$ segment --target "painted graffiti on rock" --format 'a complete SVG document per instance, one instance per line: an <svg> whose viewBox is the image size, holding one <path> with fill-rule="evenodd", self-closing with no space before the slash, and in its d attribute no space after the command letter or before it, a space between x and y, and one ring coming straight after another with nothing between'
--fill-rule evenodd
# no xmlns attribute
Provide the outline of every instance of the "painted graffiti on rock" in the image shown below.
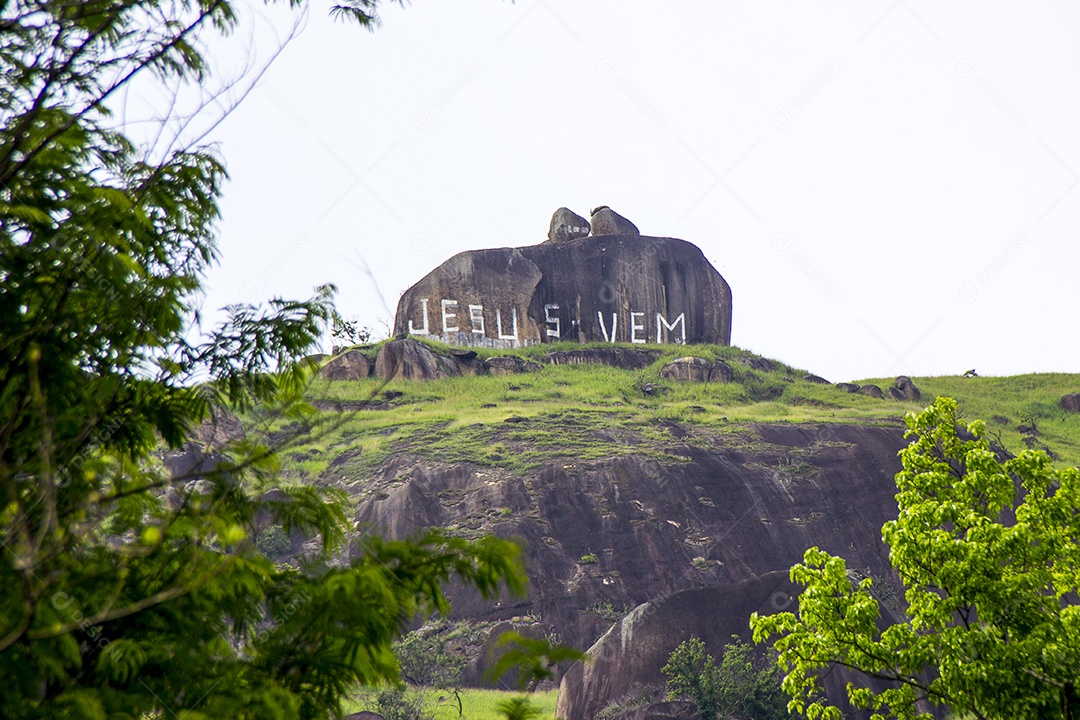
<svg viewBox="0 0 1080 720"><path fill-rule="evenodd" d="M408 335L439 337L455 343L488 344L492 341L525 345L541 342L553 342L564 339L644 344L686 343L686 324L685 311L671 319L662 312L628 309L624 312L596 312L596 327L583 326L577 319L569 318L560 303L543 304L543 317L538 318L543 337L529 337L524 334L519 319L527 316L515 306L487 308L481 303L460 302L454 299L419 298L419 317L407 319ZM565 328L570 328L574 336L563 338Z"/></svg>

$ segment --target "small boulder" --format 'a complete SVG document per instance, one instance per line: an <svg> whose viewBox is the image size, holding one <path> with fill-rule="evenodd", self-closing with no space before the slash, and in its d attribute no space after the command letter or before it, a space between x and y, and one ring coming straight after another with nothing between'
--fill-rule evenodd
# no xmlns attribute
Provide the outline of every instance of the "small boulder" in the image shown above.
<svg viewBox="0 0 1080 720"><path fill-rule="evenodd" d="M659 355L659 351L612 347L606 348L587 348L565 351L558 351L552 352L545 356L545 360L552 365L588 364L598 364L627 369L637 370L647 367L653 363Z"/></svg>
<svg viewBox="0 0 1080 720"><path fill-rule="evenodd" d="M588 236L591 229L590 223L582 217L562 206L552 215L548 235L548 240L554 243L563 242Z"/></svg>
<svg viewBox="0 0 1080 720"><path fill-rule="evenodd" d="M894 386L889 386L886 390L888 396L891 399L899 401L903 401L906 399L902 391Z"/></svg>
<svg viewBox="0 0 1080 720"><path fill-rule="evenodd" d="M879 399L884 399L884 394L880 387L872 384L864 385L859 388L858 393Z"/></svg>
<svg viewBox="0 0 1080 720"><path fill-rule="evenodd" d="M1060 401L1060 406L1066 411L1072 413L1080 413L1080 393L1072 393L1062 397Z"/></svg>
<svg viewBox="0 0 1080 720"><path fill-rule="evenodd" d="M856 393L860 391L860 386L856 384L852 383L845 383L838 383L834 386L838 389L850 393Z"/></svg>
<svg viewBox="0 0 1080 720"><path fill-rule="evenodd" d="M433 380L461 374L459 369L446 359L437 355L424 344L409 338L389 342L383 345L378 354L375 365L375 374L383 380L404 379Z"/></svg>
<svg viewBox="0 0 1080 720"><path fill-rule="evenodd" d="M764 358L746 355L738 357L739 362L753 369L765 372L770 372L775 368L772 362Z"/></svg>
<svg viewBox="0 0 1080 720"><path fill-rule="evenodd" d="M632 222L616 213L607 206L599 206L591 211L591 224L593 236L606 235L625 235L640 236L640 231Z"/></svg>
<svg viewBox="0 0 1080 720"><path fill-rule="evenodd" d="M733 370L724 360L716 360L713 364L709 374L708 382L724 383L728 383L732 381L733 377Z"/></svg>
<svg viewBox="0 0 1080 720"><path fill-rule="evenodd" d="M708 382L714 365L703 358L689 356L676 359L665 365L659 373L662 378L684 382Z"/></svg>
<svg viewBox="0 0 1080 720"><path fill-rule="evenodd" d="M817 375L813 374L808 374L803 377L804 381L816 384L830 384L829 381Z"/></svg>
<svg viewBox="0 0 1080 720"><path fill-rule="evenodd" d="M320 377L331 381L356 380L370 377L375 366L368 357L358 350L350 350L330 360L319 372Z"/></svg>
<svg viewBox="0 0 1080 720"><path fill-rule="evenodd" d="M900 392L900 399L911 401L917 401L921 400L921 392L913 382L910 377L904 376L900 376L895 379L893 387Z"/></svg>

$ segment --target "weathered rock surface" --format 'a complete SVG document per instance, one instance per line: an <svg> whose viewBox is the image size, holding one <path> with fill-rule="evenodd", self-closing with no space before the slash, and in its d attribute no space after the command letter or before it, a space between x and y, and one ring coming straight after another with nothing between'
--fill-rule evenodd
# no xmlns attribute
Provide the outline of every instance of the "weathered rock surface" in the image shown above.
<svg viewBox="0 0 1080 720"><path fill-rule="evenodd" d="M562 242L588 236L591 230L590 223L582 217L562 206L552 216L548 234L549 242Z"/></svg>
<svg viewBox="0 0 1080 720"><path fill-rule="evenodd" d="M685 382L708 382L713 363L698 357L689 356L675 359L664 366L659 373L662 378Z"/></svg>
<svg viewBox="0 0 1080 720"><path fill-rule="evenodd" d="M205 451L211 452L230 442L243 439L246 435L243 425L237 416L221 408L216 408L211 416L192 431L192 440L200 444Z"/></svg>
<svg viewBox="0 0 1080 720"><path fill-rule="evenodd" d="M506 375L527 372L533 372L542 369L541 365L535 362L525 360L515 356L497 356L486 359L483 364L488 373L494 375Z"/></svg>
<svg viewBox="0 0 1080 720"><path fill-rule="evenodd" d="M383 380L406 379L432 380L461 374L460 369L446 358L437 354L419 341L407 339L389 341L381 347L375 363L375 374Z"/></svg>
<svg viewBox="0 0 1080 720"><path fill-rule="evenodd" d="M320 377L332 381L365 379L371 375L375 365L366 355L359 350L350 350L332 359L322 367L319 373Z"/></svg>
<svg viewBox="0 0 1080 720"><path fill-rule="evenodd" d="M884 394L879 386L871 384L861 386L858 390L858 393L879 399L884 399Z"/></svg>
<svg viewBox="0 0 1080 720"><path fill-rule="evenodd" d="M664 678L660 671L672 651L683 641L693 636L704 642L709 653L718 659L734 634L750 640L746 619L754 612L764 615L797 608L798 587L789 581L787 572L772 572L737 584L685 590L641 605L612 626L588 651L590 662L576 664L562 677L556 715L564 720L594 720L609 702L626 695L634 686L663 685ZM847 681L856 679L854 674L834 669L823 680L827 695L835 700L844 698ZM889 623L902 620L886 607L884 612ZM887 687L884 683L872 682L878 690ZM851 707L841 702L840 710L853 711ZM945 713L938 708L937 717Z"/></svg>
<svg viewBox="0 0 1080 720"><path fill-rule="evenodd" d="M921 392L911 379L910 377L904 376L900 376L896 378L892 387L898 391L901 399L909 401L916 401L921 400Z"/></svg>
<svg viewBox="0 0 1080 720"><path fill-rule="evenodd" d="M652 364L660 354L657 350L640 350L618 347L609 348L588 348L577 350L551 352L544 357L550 365L598 364L625 369L642 369Z"/></svg>
<svg viewBox="0 0 1080 720"><path fill-rule="evenodd" d="M607 206L599 206L591 211L592 233L597 236L604 235L627 235L640 236L640 231L632 222L612 210Z"/></svg>
<svg viewBox="0 0 1080 720"><path fill-rule="evenodd" d="M1060 401L1060 406L1068 412L1075 413L1080 413L1080 393L1072 393L1062 397Z"/></svg>
<svg viewBox="0 0 1080 720"><path fill-rule="evenodd" d="M449 259L405 292L399 300L394 327L395 335L429 337L455 345L513 347L551 341L657 343L698 343L729 344L731 327L731 288L694 245L678 239L645 237L634 234L615 234L541 243L535 246L467 251Z"/></svg>
<svg viewBox="0 0 1080 720"><path fill-rule="evenodd" d="M584 461L571 455L543 461L531 469L513 472L484 465L438 462L408 453L389 457L374 474L365 469L355 519L389 537L408 537L431 525L521 539L525 543L531 588L528 600L505 598L495 607L474 592L453 591L454 617L494 620L535 613L567 643L588 648L610 625L588 609L599 602L633 606L688 588L734 584L774 571L787 571L811 545L846 558L851 568L867 568L883 584L891 574L880 538L880 526L896 514L894 474L900 469L897 453L904 444L901 428L830 425L754 425L741 436L715 435L696 427L658 442L621 430L603 440L591 430L585 440L642 448L640 453ZM482 442L509 454L526 452L533 446L520 439L522 424L498 423L488 428ZM344 463L327 472L336 478L351 477L350 464ZM802 467L795 475L790 472L792 452L798 452ZM596 554L597 563L581 563L587 554ZM580 434L567 419L566 433Z"/></svg>
<svg viewBox="0 0 1080 720"><path fill-rule="evenodd" d="M829 381L822 377L814 374L808 374L803 377L804 381L816 384L830 384Z"/></svg>
<svg viewBox="0 0 1080 720"><path fill-rule="evenodd" d="M709 382L722 383L730 383L733 379L733 370L724 360L716 360L713 364L709 377Z"/></svg>
<svg viewBox="0 0 1080 720"><path fill-rule="evenodd" d="M723 361L711 362L702 358L691 356L674 359L665 365L660 372L661 378L685 382L716 382L723 383L730 382L733 376L733 372L729 365Z"/></svg>
<svg viewBox="0 0 1080 720"><path fill-rule="evenodd" d="M837 383L835 386L836 388L849 393L856 393L860 391L860 386L856 384L852 383L842 382L844 383Z"/></svg>

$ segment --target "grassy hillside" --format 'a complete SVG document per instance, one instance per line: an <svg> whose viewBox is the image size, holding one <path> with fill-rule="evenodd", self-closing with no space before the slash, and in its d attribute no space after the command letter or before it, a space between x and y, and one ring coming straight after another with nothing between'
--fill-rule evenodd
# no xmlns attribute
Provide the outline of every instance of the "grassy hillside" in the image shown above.
<svg viewBox="0 0 1080 720"><path fill-rule="evenodd" d="M461 690L461 713L451 694L445 691L431 690L423 690L423 703L426 712L435 720L504 720L505 716L499 713L498 705L514 697L521 697L521 693L507 691L471 688ZM529 702L540 711L537 720L554 720L558 691L553 689L528 693ZM358 712L362 710L376 711L375 693L371 692L360 696L345 709L349 712Z"/></svg>
<svg viewBox="0 0 1080 720"><path fill-rule="evenodd" d="M710 429L708 442L715 444L718 435L739 443L750 423L845 423L899 426L905 413L921 409L940 393L957 398L966 419L985 419L991 436L1014 454L1028 445L1048 448L1061 463L1080 465L1080 416L1063 412L1057 403L1063 394L1080 391L1080 375L1040 374L1011 377L913 377L923 394L921 402L882 400L803 380L808 371L774 361L770 370L751 369L745 361L756 356L734 347L700 346L652 346L661 356L644 370L627 370L597 365L544 366L540 371L504 376L458 377L435 381L314 381L308 398L321 412L304 428L253 411L245 422L272 432L304 431L282 456L284 473L295 480L316 481L346 452L351 477L376 467L392 453L406 451L438 461L469 461L517 472L558 456L588 459L620 453L660 452L650 440L670 439L669 423ZM658 377L664 363L683 355L726 360L735 371L732 384L679 383ZM511 351L477 350L481 357L510 354L538 360L553 350L580 349L580 344L538 346ZM894 378L873 378L854 381L888 387ZM1037 428L1037 433L1021 434L1021 425Z"/></svg>

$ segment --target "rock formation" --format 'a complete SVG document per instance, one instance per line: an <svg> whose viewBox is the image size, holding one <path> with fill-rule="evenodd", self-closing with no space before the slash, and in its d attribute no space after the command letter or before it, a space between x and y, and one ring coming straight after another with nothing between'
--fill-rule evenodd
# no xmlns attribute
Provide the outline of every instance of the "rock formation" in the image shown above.
<svg viewBox="0 0 1080 720"><path fill-rule="evenodd" d="M599 208L594 217L592 237L579 237L584 220L564 208L556 212L547 243L517 248L496 248L463 252L449 259L405 292L399 301L394 325L396 335L426 337L457 345L512 347L553 341L653 343L698 343L729 344L731 329L731 288L695 246L680 239L641 236L634 225L607 208Z"/></svg>
<svg viewBox="0 0 1080 720"><path fill-rule="evenodd" d="M627 235L640 236L640 231L633 223L612 210L607 206L600 206L591 211L593 235Z"/></svg>
<svg viewBox="0 0 1080 720"><path fill-rule="evenodd" d="M548 236L550 242L562 242L588 236L591 230L590 223L582 217L562 206L552 215Z"/></svg>

